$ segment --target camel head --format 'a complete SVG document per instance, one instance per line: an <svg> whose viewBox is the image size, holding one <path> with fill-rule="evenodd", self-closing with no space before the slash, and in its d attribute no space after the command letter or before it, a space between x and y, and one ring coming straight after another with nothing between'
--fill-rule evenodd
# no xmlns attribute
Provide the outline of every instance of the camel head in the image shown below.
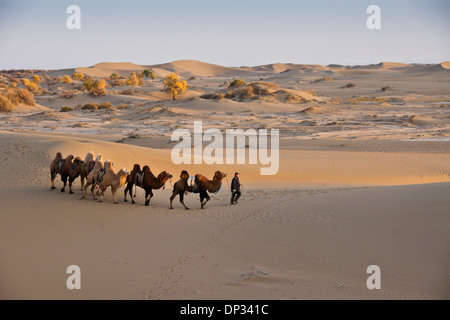
<svg viewBox="0 0 450 320"><path fill-rule="evenodd" d="M185 170L183 170L180 175L180 178L183 179L188 179L189 177L189 173Z"/></svg>
<svg viewBox="0 0 450 320"><path fill-rule="evenodd" d="M56 157L56 159L61 159L62 157L62 156L61 152L57 152Z"/></svg>
<svg viewBox="0 0 450 320"><path fill-rule="evenodd" d="M221 180L227 176L227 174L223 172L219 171L216 171L214 177L216 179Z"/></svg>
<svg viewBox="0 0 450 320"><path fill-rule="evenodd" d="M74 162L74 164L78 166L79 164L80 168L82 166L84 162L80 157L76 157L73 162Z"/></svg>
<svg viewBox="0 0 450 320"><path fill-rule="evenodd" d="M67 156L66 161L71 162L74 158L75 157L71 154Z"/></svg>
<svg viewBox="0 0 450 320"><path fill-rule="evenodd" d="M151 173L151 171L148 165L146 165L143 167L143 171L146 173Z"/></svg>
<svg viewBox="0 0 450 320"><path fill-rule="evenodd" d="M85 163L86 162L95 160L94 159L93 151L89 151L86 155L85 159Z"/></svg>
<svg viewBox="0 0 450 320"><path fill-rule="evenodd" d="M130 174L130 172L124 168L121 168L117 174L117 175L119 178L119 187L121 187L126 183L128 175Z"/></svg>
<svg viewBox="0 0 450 320"><path fill-rule="evenodd" d="M98 155L97 153L96 160L94 161L98 162L102 162L103 160L103 156L100 152Z"/></svg>
<svg viewBox="0 0 450 320"><path fill-rule="evenodd" d="M114 165L114 163L109 160L106 160L104 164L104 168L107 169L113 169Z"/></svg>
<svg viewBox="0 0 450 320"><path fill-rule="evenodd" d="M158 177L158 178L162 178L165 182L166 181L172 178L173 176L167 172L165 171L164 171L160 173Z"/></svg>
<svg viewBox="0 0 450 320"><path fill-rule="evenodd" d="M142 169L141 168L139 164L134 164L132 172L138 172Z"/></svg>

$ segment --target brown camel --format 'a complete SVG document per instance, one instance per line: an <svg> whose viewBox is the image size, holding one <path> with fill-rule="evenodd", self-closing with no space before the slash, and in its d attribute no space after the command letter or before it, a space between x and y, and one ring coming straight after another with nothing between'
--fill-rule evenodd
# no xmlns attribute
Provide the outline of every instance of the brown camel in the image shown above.
<svg viewBox="0 0 450 320"><path fill-rule="evenodd" d="M50 166L50 169L52 186L51 188L52 190L56 188L54 182L57 174L61 174L61 179L64 184L63 189L62 187L61 192L65 192L65 188L67 184L67 179L69 179L69 193L73 195L72 186L75 179L80 175L83 162L78 156L74 160L74 156L70 155L65 159L62 158L62 155L59 151Z"/></svg>
<svg viewBox="0 0 450 320"><path fill-rule="evenodd" d="M132 191L133 187L136 183L136 179L138 174L141 175L143 174L143 170L142 172L139 164L135 164L132 171L130 173L127 177L127 184L126 188L124 192L124 202L128 202L127 198L127 194L128 192L132 200L133 205L135 202L133 198ZM139 180L140 179L144 176L139 176ZM137 184L141 184L139 181Z"/></svg>
<svg viewBox="0 0 450 320"><path fill-rule="evenodd" d="M104 193L110 185L115 204L119 203L116 197L117 190L125 184L127 180L128 172L123 168L116 174L113 168L113 163L107 161L104 168L105 172L102 178L98 180L99 191L100 197L99 202L103 202Z"/></svg>
<svg viewBox="0 0 450 320"><path fill-rule="evenodd" d="M207 179L207 178L200 174L195 175L195 181L197 188L196 192L200 193L200 197L201 209L203 209L206 204L210 199L208 192L213 193L217 193L220 189L222 185L222 179L228 175L220 171L216 171L212 181Z"/></svg>
<svg viewBox="0 0 450 320"><path fill-rule="evenodd" d="M170 209L173 209L172 203L176 196L179 195L179 199L181 204L183 205L186 210L190 210L189 209L184 203L184 197L185 193L189 192L193 192L193 187L188 185L189 173L185 170L183 170L180 175L180 180L177 181L174 185L172 196L170 198Z"/></svg>
<svg viewBox="0 0 450 320"><path fill-rule="evenodd" d="M143 168L144 175L142 180L142 184L140 187L144 189L146 193L145 196L145 205L149 207L150 200L153 195L152 189L156 190L165 187L165 182L173 177L172 175L165 171L161 172L156 178L149 168L146 164Z"/></svg>
<svg viewBox="0 0 450 320"><path fill-rule="evenodd" d="M85 199L86 194L89 186L92 185L91 189L91 193L92 193L94 199L96 199L94 192L95 184L96 186L96 181L98 174L100 170L104 169L103 157L102 154L98 154L95 163L93 170L89 173L86 180L86 184L83 187L83 194L81 198L81 199Z"/></svg>
<svg viewBox="0 0 450 320"><path fill-rule="evenodd" d="M88 152L85 158L81 171L81 190L83 190L84 183L88 176L91 171L92 171L95 164L94 155L92 151ZM97 158L99 156L98 154Z"/></svg>

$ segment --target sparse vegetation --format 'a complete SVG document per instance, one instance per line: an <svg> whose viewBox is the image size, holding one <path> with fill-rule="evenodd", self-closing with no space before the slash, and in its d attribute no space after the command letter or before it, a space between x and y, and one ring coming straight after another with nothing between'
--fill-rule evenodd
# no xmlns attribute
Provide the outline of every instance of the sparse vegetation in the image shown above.
<svg viewBox="0 0 450 320"><path fill-rule="evenodd" d="M67 84L68 83L72 83L72 81L71 77L67 76L69 75L64 75L61 79L62 82Z"/></svg>
<svg viewBox="0 0 450 320"><path fill-rule="evenodd" d="M241 87L246 85L245 81L241 79L235 79L230 83L229 87Z"/></svg>
<svg viewBox="0 0 450 320"><path fill-rule="evenodd" d="M165 91L171 94L172 94L173 101L174 100L176 100L176 96L181 93L185 92L187 87L187 82L183 80L180 80L178 75L174 73L172 73L164 78L164 85Z"/></svg>
<svg viewBox="0 0 450 320"><path fill-rule="evenodd" d="M14 105L12 106L16 106L21 103L22 103L26 105L33 106L35 105L35 101L32 93L26 89L10 88L5 92L3 93L3 97L4 96Z"/></svg>
<svg viewBox="0 0 450 320"><path fill-rule="evenodd" d="M352 83L348 83L343 87L346 88L352 88L358 86L356 84Z"/></svg>
<svg viewBox="0 0 450 320"><path fill-rule="evenodd" d="M121 86L125 86L126 84L124 80L117 79L115 80L110 81L110 85L114 87Z"/></svg>
<svg viewBox="0 0 450 320"><path fill-rule="evenodd" d="M4 96L0 95L0 112L10 112L12 111L14 106L13 105L9 99Z"/></svg>
<svg viewBox="0 0 450 320"><path fill-rule="evenodd" d="M83 85L84 89L90 94L96 96L103 96L107 94L106 85L106 81L103 79L96 80L92 81L91 79L88 79L84 80Z"/></svg>
<svg viewBox="0 0 450 320"><path fill-rule="evenodd" d="M62 108L61 106L60 112L70 112L74 110L74 108L70 106L63 106Z"/></svg>
<svg viewBox="0 0 450 320"><path fill-rule="evenodd" d="M82 73L77 72L72 74L72 78L75 80L82 81L84 80L84 74Z"/></svg>
<svg viewBox="0 0 450 320"><path fill-rule="evenodd" d="M41 82L41 80L39 76L38 75L34 75L33 77L33 81L32 79L33 83L36 83L34 84L39 85Z"/></svg>
<svg viewBox="0 0 450 320"><path fill-rule="evenodd" d="M110 77L111 80L116 80L120 78L120 76L116 73L115 72L111 74Z"/></svg>
<svg viewBox="0 0 450 320"><path fill-rule="evenodd" d="M101 103L100 105L98 105L97 109L105 109L110 110L114 109L112 104L109 102L105 102Z"/></svg>
<svg viewBox="0 0 450 320"><path fill-rule="evenodd" d="M147 69L142 72L143 77L152 79L152 80L157 78L156 74L151 70Z"/></svg>
<svg viewBox="0 0 450 320"><path fill-rule="evenodd" d="M384 93L385 92L391 89L391 87L389 86L384 86L386 87L382 87L381 89Z"/></svg>
<svg viewBox="0 0 450 320"><path fill-rule="evenodd" d="M131 72L127 80L126 79L125 84L131 87L131 93L133 92L133 88L136 86L143 85L143 82L141 78L137 76L137 75L135 72Z"/></svg>
<svg viewBox="0 0 450 320"><path fill-rule="evenodd" d="M80 108L83 110L96 110L98 108L98 104L94 103L88 103L84 105Z"/></svg>
<svg viewBox="0 0 450 320"><path fill-rule="evenodd" d="M74 95L74 91L72 90L67 90L63 91L63 92L59 94L59 97L64 98L72 98Z"/></svg>

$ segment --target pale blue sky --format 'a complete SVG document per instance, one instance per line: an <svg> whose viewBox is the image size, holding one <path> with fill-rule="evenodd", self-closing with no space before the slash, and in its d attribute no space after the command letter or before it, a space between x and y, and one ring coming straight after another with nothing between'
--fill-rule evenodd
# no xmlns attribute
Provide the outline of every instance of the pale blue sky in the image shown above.
<svg viewBox="0 0 450 320"><path fill-rule="evenodd" d="M317 0L313 1L291 0L229 0L225 1L203 0L174 0L170 1L150 0L89 0L0 0L0 69L21 68L54 69L92 65L104 61L128 61L140 64L155 64L184 59L192 59L229 66L258 65L279 62L318 64L366 64L387 61L414 63L433 63L450 60L450 0ZM81 30L67 30L66 25L66 9L71 3L81 7ZM381 30L369 30L366 26L366 9L371 3L381 7Z"/></svg>

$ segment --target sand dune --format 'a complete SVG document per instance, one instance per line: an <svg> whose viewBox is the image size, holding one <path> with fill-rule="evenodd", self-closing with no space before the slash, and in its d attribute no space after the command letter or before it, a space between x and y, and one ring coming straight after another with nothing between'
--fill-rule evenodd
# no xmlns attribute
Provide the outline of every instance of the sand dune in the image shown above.
<svg viewBox="0 0 450 320"><path fill-rule="evenodd" d="M2 211L0 217L0 299L231 299L446 299L450 297L448 275L450 148L450 127L449 64L404 64L388 62L365 66L325 66L279 63L262 66L233 68L189 60L182 60L153 66L124 63L100 63L91 67L53 71L48 74L60 76L77 70L96 77L108 77L114 71L123 76L151 67L159 79L146 81L131 94L121 94L126 87L108 87L106 96L96 97L82 91L78 81L69 84L53 81L40 83L48 92L36 97L37 106L18 106L10 113L1 113L0 152L2 163L0 167ZM276 175L262 177L259 164L173 164L170 152L175 144L169 137L177 127L192 130L194 121L201 121L204 129L278 129L280 133L279 169ZM56 153L84 157L89 150L115 162L116 171L121 167L131 169L135 163L149 165L154 174L166 170L175 176L163 189L155 190L149 207L144 206L143 190L137 188L135 205L123 202L123 187L118 192L119 204L113 204L111 193L107 190L104 203L95 202L90 195L82 202L79 178L74 183L75 194L58 192L63 183L57 177L57 191L50 191L49 165ZM197 194L188 193L184 200L192 210L184 210L176 198L173 210L169 210L169 196L181 170L211 178L217 169L229 174L203 211ZM175 71L188 81L189 89L174 100L163 89L162 77ZM74 263L82 269L82 290L74 292L66 289L66 267ZM366 267L374 264L381 267L382 290L369 291L366 286ZM243 194L238 205L231 207L229 184L235 171L240 171ZM60 111L61 107L111 102L111 109ZM239 76L248 84L258 81L267 83L259 87L229 88L230 82ZM74 97L59 95L64 91L74 92ZM356 85L344 89L349 82Z"/></svg>
<svg viewBox="0 0 450 320"><path fill-rule="evenodd" d="M75 195L50 190L48 166L57 151L84 156L87 151L101 152L119 167L130 167L136 162L149 164L154 172L169 170L177 176L181 168L170 163L168 151L113 143L81 137L1 132L0 152L2 158L0 191L4 200L0 217L0 255L5 258L0 265L0 298L5 299L53 298L82 299L229 299L306 299L323 298L407 299L448 298L447 268L448 264L448 182L439 184L368 188L355 188L357 183L366 186L377 184L388 185L448 181L448 171L437 172L448 167L448 154L403 152L399 147L393 152L372 152L300 151L283 152L280 176L261 178L250 165L220 167L227 171L240 170L245 188L240 205L230 206L227 186L213 197L206 210L200 210L197 195L188 195L185 202L195 210L185 211L176 201L174 210L167 209L171 188L156 191L150 207L143 206L142 190L138 190L135 205L123 203L114 206L109 190L103 204L90 199L80 200L79 179L74 186ZM382 290L369 291L365 286L367 265L379 264L382 271ZM75 292L66 289L66 267L73 264L79 265L82 271L82 290ZM199 171L211 177L215 168L195 166L181 166L192 173Z"/></svg>
<svg viewBox="0 0 450 320"><path fill-rule="evenodd" d="M172 62L158 65L149 66L153 68L165 70L170 72L174 72L180 75L185 78L188 78L193 76L198 77L230 77L249 74L248 72L237 68L224 67L219 65L211 64L203 62L192 60L179 60Z"/></svg>

